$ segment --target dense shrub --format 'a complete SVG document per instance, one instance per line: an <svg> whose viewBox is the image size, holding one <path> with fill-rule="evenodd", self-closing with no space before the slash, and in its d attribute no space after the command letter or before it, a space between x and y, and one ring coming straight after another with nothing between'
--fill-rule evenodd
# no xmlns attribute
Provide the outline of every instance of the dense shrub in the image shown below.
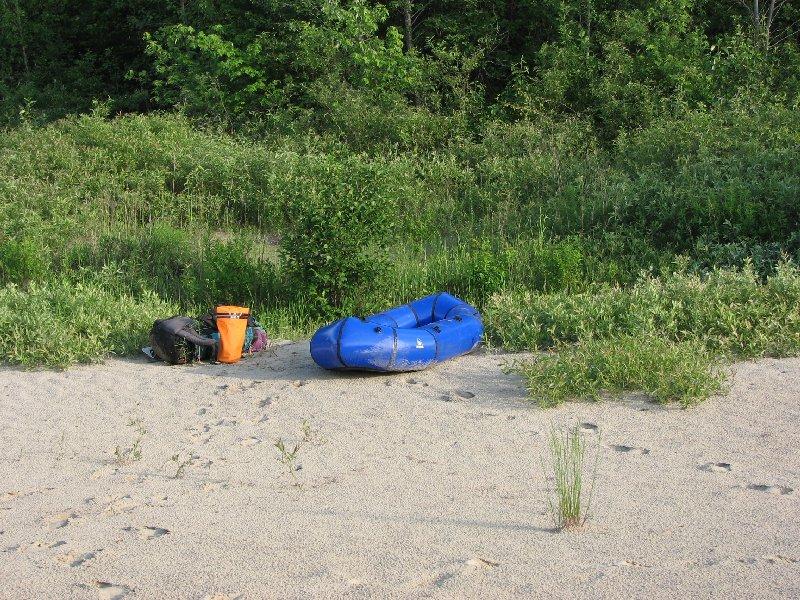
<svg viewBox="0 0 800 600"><path fill-rule="evenodd" d="M397 208L394 196L379 181L384 172L375 170L357 159L339 161L321 158L310 164L309 172L298 180L285 206L287 226L280 245L283 270L297 295L310 301L326 312L344 307L347 300L351 301L350 309L363 309L365 300L378 288L390 264L384 252L394 228Z"/></svg>
<svg viewBox="0 0 800 600"><path fill-rule="evenodd" d="M63 275L69 277L79 272L82 278L88 272L114 272L113 278L118 288L131 293L140 293L147 290L156 292L159 296L187 306L202 308L217 304L274 305L281 292L275 265L267 257L259 255L253 239L242 236L227 240L217 239L207 233L183 231L163 224L152 227L102 234L96 242L86 242L73 246L65 256Z"/></svg>
<svg viewBox="0 0 800 600"><path fill-rule="evenodd" d="M488 123L482 138L451 137L447 149L404 154L389 149L356 155L332 138L301 135L254 140L200 127L180 115L132 115L109 120L102 110L42 127L27 125L0 133L0 277L3 283L42 283L65 280L95 285L99 273L109 294L138 297L150 292L190 313L220 302L249 304L278 330L294 336L335 315L369 312L445 288L488 310L496 339L513 347L547 347L559 341L653 329L635 321L648 317L622 301L630 285L641 296L647 287L688 307L675 318L686 327L691 315L704 315L706 327L730 317L699 302L688 305L684 291L670 291L677 278L657 279L673 270L676 249L689 254L688 269L706 289L717 275L703 276L718 266L741 267L751 261L758 274L746 292L764 300L779 261L798 254L795 165L796 117L780 109L758 113L734 104L719 112L698 111L624 137L611 149L599 145L585 119L541 117L512 124ZM745 327L739 343L720 333L723 350L748 354L790 352L794 347L790 313L783 311L788 327L775 324L767 311L757 317L772 328L757 335ZM726 186L747 188L747 211L721 211ZM504 305L508 295L521 303ZM646 272L649 284L636 283Z"/></svg>
<svg viewBox="0 0 800 600"><path fill-rule="evenodd" d="M64 280L54 280L44 284L31 284L26 291L12 284L0 289L0 353L5 361L26 366L44 365L52 367L64 367L77 362L89 362L99 360L109 354L129 354L135 352L146 339L146 335L155 319L177 312L175 306L164 302L154 294L148 293L139 298L109 292L102 285L77 283Z"/></svg>
<svg viewBox="0 0 800 600"><path fill-rule="evenodd" d="M776 243L792 247L788 250L797 251L800 222L800 115L797 111L773 104L751 107L742 102L709 111L694 111L678 119L664 120L631 136L623 136L618 143L618 165L630 180L624 195L617 198L617 213L619 221L641 232L661 246L680 251L691 251L698 241L707 244Z"/></svg>
<svg viewBox="0 0 800 600"><path fill-rule="evenodd" d="M677 273L660 278L646 277L629 289L602 286L594 290L574 294L560 293L539 295L528 292L495 295L487 308L487 318L492 337L508 349L550 349L560 344L627 336L654 336L673 341L700 340L712 353L743 357L792 355L800 352L800 272L796 266L784 264L762 285L753 270L714 270L706 276Z"/></svg>
<svg viewBox="0 0 800 600"><path fill-rule="evenodd" d="M9 283L20 284L26 284L31 281L35 281L46 276L50 265L50 258L48 250L30 238L0 240L0 285Z"/></svg>
<svg viewBox="0 0 800 600"><path fill-rule="evenodd" d="M603 393L644 392L658 402L676 401L685 407L705 399L721 390L723 375L715 366L712 356L702 342L696 339L672 342L656 336L625 335L604 339L589 339L573 346L559 347L559 352L540 356L533 360L517 365L516 369L524 376L532 398L539 401L542 406L553 406L569 399L599 399Z"/></svg>

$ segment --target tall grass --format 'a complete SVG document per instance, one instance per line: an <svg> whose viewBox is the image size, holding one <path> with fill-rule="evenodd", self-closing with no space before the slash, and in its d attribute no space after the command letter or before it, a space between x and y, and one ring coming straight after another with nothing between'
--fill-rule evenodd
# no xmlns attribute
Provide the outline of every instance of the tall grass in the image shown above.
<svg viewBox="0 0 800 600"><path fill-rule="evenodd" d="M597 462L599 458L599 437L595 447L594 460L591 464L587 443L580 430L579 425L560 429L553 427L550 432L548 446L551 462L550 466L553 483L552 495L548 506L556 528L560 530L569 529L574 530L584 526L589 517L596 478Z"/></svg>

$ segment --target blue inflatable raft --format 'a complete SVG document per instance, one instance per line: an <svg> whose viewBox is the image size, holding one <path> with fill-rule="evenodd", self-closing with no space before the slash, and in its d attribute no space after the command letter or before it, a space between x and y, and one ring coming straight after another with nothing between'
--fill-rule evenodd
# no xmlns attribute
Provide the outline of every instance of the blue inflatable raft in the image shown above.
<svg viewBox="0 0 800 600"><path fill-rule="evenodd" d="M348 317L321 328L314 335L310 344L312 358L320 366L327 369L346 369L390 372L419 370L471 351L480 343L484 329L479 313L474 307L447 293L443 292L425 297L405 305L364 318Z"/></svg>

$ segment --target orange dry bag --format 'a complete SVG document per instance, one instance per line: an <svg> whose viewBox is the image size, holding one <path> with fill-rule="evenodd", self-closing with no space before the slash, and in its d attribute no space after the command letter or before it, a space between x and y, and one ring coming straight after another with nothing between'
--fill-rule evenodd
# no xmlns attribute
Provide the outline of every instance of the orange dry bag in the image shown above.
<svg viewBox="0 0 800 600"><path fill-rule="evenodd" d="M220 341L217 361L224 363L234 363L241 359L250 310L246 307L230 306L217 306L215 310L215 319Z"/></svg>

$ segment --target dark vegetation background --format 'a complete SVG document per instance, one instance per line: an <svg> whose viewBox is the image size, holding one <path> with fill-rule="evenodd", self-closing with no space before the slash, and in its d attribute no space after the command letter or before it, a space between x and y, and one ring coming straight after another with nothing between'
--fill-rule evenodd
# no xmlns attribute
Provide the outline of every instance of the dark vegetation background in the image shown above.
<svg viewBox="0 0 800 600"><path fill-rule="evenodd" d="M0 0L0 350L8 362L62 364L136 350L155 316L202 310L217 302L252 305L274 335L303 335L328 318L377 310L442 288L463 296L486 312L491 339L516 347L545 348L582 339L563 320L597 320L591 313L554 316L555 304L632 289L681 274L686 295L722 268L740 275L719 279L740 295L722 295L730 322L717 339L771 313L785 329L779 351L764 343L744 354L786 353L800 347L800 319L785 296L761 294L778 305L747 312L748 291L766 284L785 291L799 285L791 263L800 257L800 6L795 0L491 0L487 1L243 0ZM689 314L686 327L647 329L677 342L696 325ZM636 334L640 329L618 324L606 333ZM59 331L79 341L67 347L55 339Z"/></svg>

